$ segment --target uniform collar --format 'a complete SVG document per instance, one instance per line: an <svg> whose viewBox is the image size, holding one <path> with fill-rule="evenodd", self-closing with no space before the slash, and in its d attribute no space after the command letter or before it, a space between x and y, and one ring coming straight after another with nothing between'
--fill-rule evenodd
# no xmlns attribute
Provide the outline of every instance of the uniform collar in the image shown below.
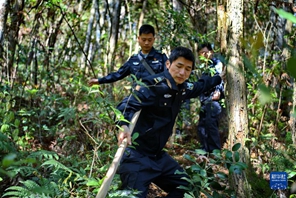
<svg viewBox="0 0 296 198"><path fill-rule="evenodd" d="M185 87L185 82L177 86L176 83L171 75L168 70L169 69L165 69L164 71L164 75L167 81L170 81L166 83L170 83L171 86L169 87L172 89L178 91Z"/></svg>
<svg viewBox="0 0 296 198"><path fill-rule="evenodd" d="M154 57L156 53L156 50L153 46L152 48L148 55L146 56L149 57ZM141 49L141 53L142 55L142 51Z"/></svg>

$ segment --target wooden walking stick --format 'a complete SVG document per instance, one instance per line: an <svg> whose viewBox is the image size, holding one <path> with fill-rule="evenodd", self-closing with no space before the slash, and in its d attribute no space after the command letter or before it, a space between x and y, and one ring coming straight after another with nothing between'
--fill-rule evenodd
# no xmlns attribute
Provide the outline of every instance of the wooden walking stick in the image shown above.
<svg viewBox="0 0 296 198"><path fill-rule="evenodd" d="M108 170L106 174L106 176L96 196L96 198L105 198L109 189L110 186L113 178L119 165L120 161L127 146L127 139L125 138L120 145ZM132 132L137 121L139 115L141 111L139 111L134 114L134 115L129 126L130 132Z"/></svg>

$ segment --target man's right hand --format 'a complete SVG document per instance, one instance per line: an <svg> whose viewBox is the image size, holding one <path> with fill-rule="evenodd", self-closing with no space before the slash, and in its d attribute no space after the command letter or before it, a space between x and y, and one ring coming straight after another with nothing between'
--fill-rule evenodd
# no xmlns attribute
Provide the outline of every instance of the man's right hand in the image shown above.
<svg viewBox="0 0 296 198"><path fill-rule="evenodd" d="M90 86L95 85L99 85L98 79L92 79L88 81L88 85Z"/></svg>
<svg viewBox="0 0 296 198"><path fill-rule="evenodd" d="M220 96L221 94L219 90L217 90L213 93L212 100L212 101L216 101L220 99Z"/></svg>
<svg viewBox="0 0 296 198"><path fill-rule="evenodd" d="M118 138L118 147L121 144L125 137L126 139L127 137L127 142L130 146L131 144L131 133L129 127L125 125L123 125L119 131Z"/></svg>

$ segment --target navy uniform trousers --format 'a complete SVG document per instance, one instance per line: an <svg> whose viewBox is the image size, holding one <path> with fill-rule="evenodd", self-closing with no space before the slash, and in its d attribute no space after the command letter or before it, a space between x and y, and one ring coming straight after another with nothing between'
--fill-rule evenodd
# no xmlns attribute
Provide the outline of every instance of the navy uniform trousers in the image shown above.
<svg viewBox="0 0 296 198"><path fill-rule="evenodd" d="M198 133L202 147L205 151L210 152L211 152L215 149L221 149L220 135L219 132L218 123L219 115L221 112L221 105L216 101L212 101L202 105L199 119L198 128L197 126Z"/></svg>
<svg viewBox="0 0 296 198"><path fill-rule="evenodd" d="M184 172L183 168L170 156L166 152L162 152L159 156L155 157L150 157L146 156L131 148L127 148L122 159L118 172L120 176L122 183L122 187L125 189L132 189L137 190L140 192L136 197L142 198L146 198L148 191L150 183L152 182L158 186L163 190L170 193L165 197L170 198L184 198L184 190L178 189L177 187L182 185L184 186L188 186L188 182L180 178L184 177L188 177L187 174L173 174L178 170Z"/></svg>

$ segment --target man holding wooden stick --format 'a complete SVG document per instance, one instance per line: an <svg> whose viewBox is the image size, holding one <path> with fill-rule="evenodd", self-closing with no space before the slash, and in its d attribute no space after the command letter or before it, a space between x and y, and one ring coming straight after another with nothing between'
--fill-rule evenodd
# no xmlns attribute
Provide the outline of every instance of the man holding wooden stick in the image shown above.
<svg viewBox="0 0 296 198"><path fill-rule="evenodd" d="M128 126L128 122L121 121L117 123L121 126L118 136L119 146L126 137L129 145L131 145L131 135L138 133L138 137L134 141L132 146L127 148L123 156L118 170L122 183L123 188L129 190L135 190L139 191L138 198L146 198L151 181L168 193L167 198L183 198L185 191L178 186L187 186L188 182L181 177L187 177L187 175L181 166L170 156L166 153L163 149L171 134L177 114L178 114L182 103L187 99L197 97L202 93L221 83L221 76L207 77L201 79L197 82L191 83L185 82L194 68L195 58L191 50L184 47L178 47L171 51L169 59L166 63L167 70L161 73L144 78L142 82L146 85L137 85L132 95L124 99L117 107L123 114L125 119L130 121L135 113L141 110L137 122L131 132Z"/></svg>

